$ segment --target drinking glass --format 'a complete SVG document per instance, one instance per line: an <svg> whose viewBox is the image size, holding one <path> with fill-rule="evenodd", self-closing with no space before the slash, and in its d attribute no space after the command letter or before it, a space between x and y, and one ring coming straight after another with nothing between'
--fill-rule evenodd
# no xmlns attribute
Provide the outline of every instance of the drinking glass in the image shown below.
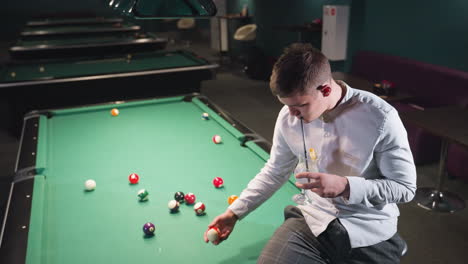
<svg viewBox="0 0 468 264"><path fill-rule="evenodd" d="M313 148L309 148L309 155L304 155L304 157L300 157L297 165L294 171L294 175L295 175L302 172L318 172L317 163L317 154ZM301 193L297 194L294 195L292 199L296 203L300 205L304 205L306 203L307 199L304 189L301 189ZM296 177L296 182L303 184L305 183L309 183L312 181L308 178L301 178L297 179Z"/></svg>

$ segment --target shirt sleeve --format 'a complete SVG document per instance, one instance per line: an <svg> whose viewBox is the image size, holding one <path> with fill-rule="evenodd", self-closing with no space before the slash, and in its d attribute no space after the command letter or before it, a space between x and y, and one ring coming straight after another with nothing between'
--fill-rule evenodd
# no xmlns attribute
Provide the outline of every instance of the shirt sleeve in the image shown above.
<svg viewBox="0 0 468 264"><path fill-rule="evenodd" d="M369 207L390 203L403 203L411 201L415 195L416 187L416 170L412 154L409 145L406 131L396 110L392 109L387 114L380 131L380 135L374 150L374 158L377 166L382 176L378 179L366 179L362 177L347 176L350 187L350 194L348 204L354 204L363 203Z"/></svg>
<svg viewBox="0 0 468 264"><path fill-rule="evenodd" d="M254 210L275 193L289 178L289 176L297 164L297 159L289 147L283 135L284 114L280 114L276 122L273 138L273 143L269 159L259 173L251 180L235 202L229 206L230 210L237 215L239 219L243 218L249 213Z"/></svg>

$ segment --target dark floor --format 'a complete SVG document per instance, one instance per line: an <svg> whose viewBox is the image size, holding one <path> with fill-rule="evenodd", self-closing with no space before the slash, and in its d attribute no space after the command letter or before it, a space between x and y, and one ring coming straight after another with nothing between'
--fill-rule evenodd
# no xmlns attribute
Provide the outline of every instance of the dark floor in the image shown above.
<svg viewBox="0 0 468 264"><path fill-rule="evenodd" d="M400 205L401 213L399 224L399 231L403 238L407 241L409 249L407 255L403 257L402 263L446 263L459 264L468 262L465 258L468 254L468 209L452 214L444 214L429 212L419 207L412 201L411 203ZM271 94L268 87L268 83L261 81L254 81L245 77L238 66L229 66L223 65L217 75L217 79L203 83L202 93L207 96L226 111L265 138L271 141L273 128L278 111L282 106ZM18 145L18 141L10 136L4 131L0 129L0 215L3 215L4 205L9 189L9 182L14 166ZM418 166L418 186L435 186L437 177L437 164ZM215 52L210 49L208 40L203 42L194 43L188 48L209 59L217 61L219 60ZM453 179L445 181L447 189L457 193L466 201L468 197L468 184ZM7 114L4 104L0 106L0 124ZM4 51L5 44L0 43L0 54ZM177 48L173 46L169 48Z"/></svg>

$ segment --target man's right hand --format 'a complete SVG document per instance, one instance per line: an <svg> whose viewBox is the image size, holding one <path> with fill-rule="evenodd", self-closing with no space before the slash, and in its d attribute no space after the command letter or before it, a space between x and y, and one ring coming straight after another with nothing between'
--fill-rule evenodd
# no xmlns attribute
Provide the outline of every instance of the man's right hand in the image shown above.
<svg viewBox="0 0 468 264"><path fill-rule="evenodd" d="M235 225L238 219L237 215L236 215L229 209L227 209L224 213L216 217L210 224L204 234L204 239L207 244L209 241L207 235L208 230L213 227L217 227L220 231L220 236L218 240L213 242L213 244L217 245L224 240L226 240L229 236L234 228Z"/></svg>

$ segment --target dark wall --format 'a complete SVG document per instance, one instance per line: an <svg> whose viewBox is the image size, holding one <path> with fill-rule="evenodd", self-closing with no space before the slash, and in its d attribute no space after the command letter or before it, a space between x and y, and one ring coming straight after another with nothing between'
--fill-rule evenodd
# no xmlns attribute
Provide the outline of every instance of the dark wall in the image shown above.
<svg viewBox="0 0 468 264"><path fill-rule="evenodd" d="M370 50L404 57L461 70L468 71L468 1L460 0L441 1L437 0L395 0L389 1L383 0L274 0L229 0L229 9L237 12L247 2L250 13L254 15L254 22L258 25L257 44L268 56L279 56L284 48L291 43L297 41L297 33L274 30L274 25L287 24L304 24L322 16L322 6L328 4L343 4L351 6L350 28L348 43L348 59L340 63L335 63L336 69L342 69L346 70L350 68L352 56L357 50ZM308 33L303 37L315 46L321 46L320 34Z"/></svg>
<svg viewBox="0 0 468 264"><path fill-rule="evenodd" d="M353 28L350 37L349 47L352 52L358 49L370 50L409 58L433 64L445 66L468 72L468 1L460 0L441 1L435 0L416 0L412 1L398 0L387 1L353 0L352 9L363 9L359 11L363 15L360 26ZM356 14L353 14L353 19L356 19Z"/></svg>

